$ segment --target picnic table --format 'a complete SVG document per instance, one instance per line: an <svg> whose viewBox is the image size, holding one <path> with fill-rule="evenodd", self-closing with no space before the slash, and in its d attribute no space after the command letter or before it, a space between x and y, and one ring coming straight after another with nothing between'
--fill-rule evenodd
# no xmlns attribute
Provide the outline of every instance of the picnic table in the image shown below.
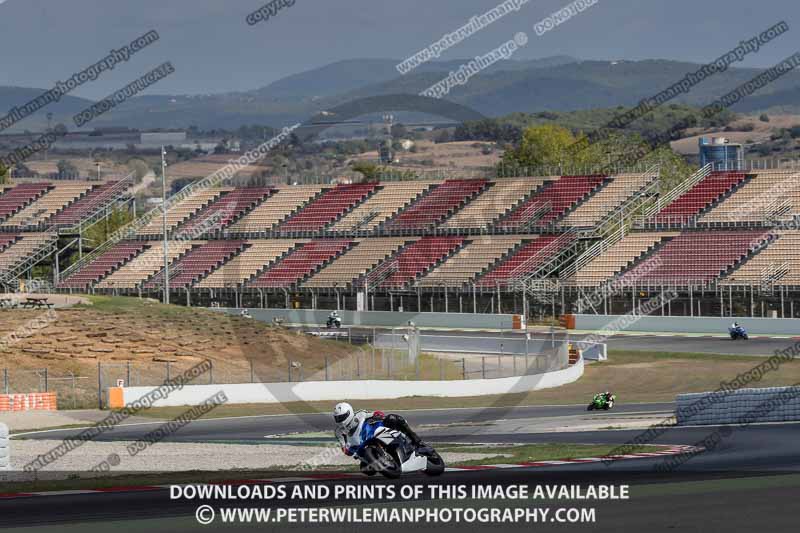
<svg viewBox="0 0 800 533"><path fill-rule="evenodd" d="M48 297L42 296L28 296L25 300L20 306L24 308L34 309L35 308L53 308L54 304L49 302Z"/></svg>

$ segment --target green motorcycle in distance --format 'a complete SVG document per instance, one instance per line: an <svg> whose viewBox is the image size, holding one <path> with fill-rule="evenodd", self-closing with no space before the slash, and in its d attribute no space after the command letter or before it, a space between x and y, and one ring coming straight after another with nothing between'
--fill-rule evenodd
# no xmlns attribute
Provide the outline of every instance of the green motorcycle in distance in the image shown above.
<svg viewBox="0 0 800 533"><path fill-rule="evenodd" d="M604 392L599 394L595 395L592 401L587 408L588 411L597 410L608 410L612 408L616 399L616 395L606 395Z"/></svg>

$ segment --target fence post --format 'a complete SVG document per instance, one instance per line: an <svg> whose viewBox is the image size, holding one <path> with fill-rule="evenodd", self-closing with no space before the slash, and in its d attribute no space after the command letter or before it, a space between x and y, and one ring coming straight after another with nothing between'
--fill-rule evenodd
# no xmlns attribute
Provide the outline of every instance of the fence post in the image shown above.
<svg viewBox="0 0 800 533"><path fill-rule="evenodd" d="M168 361L164 364L166 364L166 380L168 383L171 379L171 371L170 362Z"/></svg>
<svg viewBox="0 0 800 533"><path fill-rule="evenodd" d="M101 362L98 361L98 369L97 367L98 375L98 406L101 411L103 409L102 386L102 373Z"/></svg>
<svg viewBox="0 0 800 533"><path fill-rule="evenodd" d="M9 394L9 377L8 370L6 367L3 372L4 393L7 395Z"/></svg>
<svg viewBox="0 0 800 533"><path fill-rule="evenodd" d="M44 367L44 391L45 393L49 392L48 373L48 368Z"/></svg>
<svg viewBox="0 0 800 533"><path fill-rule="evenodd" d="M502 355L498 355L498 370L497 377L501 377L502 375ZM502 350L502 346L501 344L501 348Z"/></svg>
<svg viewBox="0 0 800 533"><path fill-rule="evenodd" d="M462 361L462 380L466 380L466 367L465 358L462 358L461 363Z"/></svg>
<svg viewBox="0 0 800 533"><path fill-rule="evenodd" d="M126 365L126 384L129 388L130 387L132 386L131 379L131 362L127 360Z"/></svg>
<svg viewBox="0 0 800 533"><path fill-rule="evenodd" d="M253 360L252 359L249 361L250 371L250 381L251 383L255 383L254 368Z"/></svg>
<svg viewBox="0 0 800 533"><path fill-rule="evenodd" d="M324 359L325 381L329 381L329 362L327 354Z"/></svg>

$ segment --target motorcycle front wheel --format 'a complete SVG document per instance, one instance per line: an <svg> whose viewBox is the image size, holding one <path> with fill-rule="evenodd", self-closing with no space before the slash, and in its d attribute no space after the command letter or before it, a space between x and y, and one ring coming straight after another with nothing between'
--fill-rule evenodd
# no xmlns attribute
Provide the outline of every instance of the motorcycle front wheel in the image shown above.
<svg viewBox="0 0 800 533"><path fill-rule="evenodd" d="M368 446L364 451L364 458L366 463L370 465L371 469L390 479L396 479L401 475L402 471L401 465L397 462L396 458L389 453L384 447L375 445L377 446Z"/></svg>
<svg viewBox="0 0 800 533"><path fill-rule="evenodd" d="M592 411L594 408L594 404L592 403L588 405L587 410L588 411Z"/></svg>

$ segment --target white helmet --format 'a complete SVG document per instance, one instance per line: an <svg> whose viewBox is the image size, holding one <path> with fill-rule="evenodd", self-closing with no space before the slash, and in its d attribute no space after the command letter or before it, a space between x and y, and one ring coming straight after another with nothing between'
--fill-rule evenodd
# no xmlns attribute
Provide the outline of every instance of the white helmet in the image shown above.
<svg viewBox="0 0 800 533"><path fill-rule="evenodd" d="M336 405L333 412L333 416L337 426L345 430L350 430L356 418L353 408L349 403L343 402Z"/></svg>

